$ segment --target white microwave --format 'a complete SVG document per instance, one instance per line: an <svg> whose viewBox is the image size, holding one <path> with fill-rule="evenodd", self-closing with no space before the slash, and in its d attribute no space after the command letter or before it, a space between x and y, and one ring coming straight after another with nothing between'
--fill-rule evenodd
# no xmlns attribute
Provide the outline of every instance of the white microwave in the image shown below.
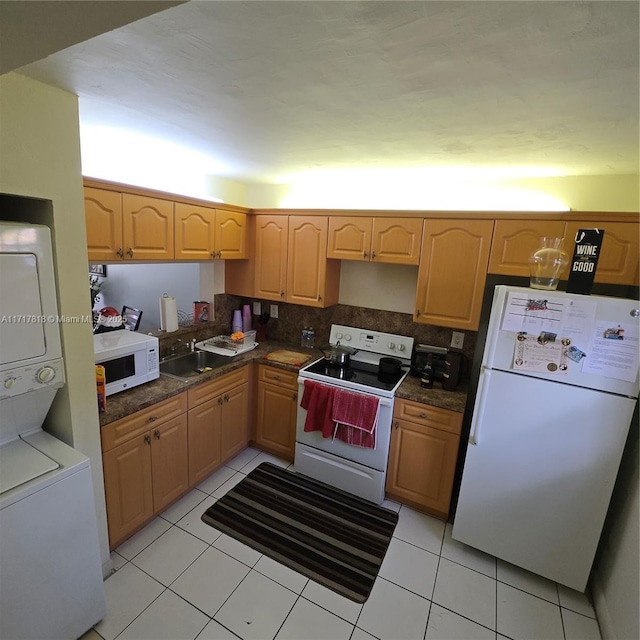
<svg viewBox="0 0 640 640"><path fill-rule="evenodd" d="M106 396L117 393L158 378L159 374L159 343L158 338L123 329L93 335L95 363L104 366L106 382Z"/></svg>

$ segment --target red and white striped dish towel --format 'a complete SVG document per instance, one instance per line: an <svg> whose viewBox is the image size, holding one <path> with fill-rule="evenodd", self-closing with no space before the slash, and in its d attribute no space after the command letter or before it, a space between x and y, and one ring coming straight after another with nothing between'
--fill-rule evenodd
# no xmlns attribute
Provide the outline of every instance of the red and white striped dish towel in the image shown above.
<svg viewBox="0 0 640 640"><path fill-rule="evenodd" d="M337 422L334 437L349 444L366 448L375 449L376 443L376 429L379 411L379 399L375 397L336 389L334 398L332 419Z"/></svg>

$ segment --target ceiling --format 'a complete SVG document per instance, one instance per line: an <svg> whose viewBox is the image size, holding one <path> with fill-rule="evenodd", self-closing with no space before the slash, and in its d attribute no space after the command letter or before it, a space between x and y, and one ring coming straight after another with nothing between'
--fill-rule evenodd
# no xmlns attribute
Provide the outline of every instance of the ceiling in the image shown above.
<svg viewBox="0 0 640 640"><path fill-rule="evenodd" d="M93 126L121 128L191 148L217 161L219 175L248 182L286 182L291 175L320 170L395 169L502 169L518 174L610 175L639 173L639 3L634 1L556 2L436 1L312 1L256 2L190 1L159 12L53 53L45 58L18 68L19 73L78 94L82 132ZM101 3L69 2L68 8L78 5L77 17L65 23L78 35L89 14L80 8ZM124 2L110 5L146 5Z"/></svg>

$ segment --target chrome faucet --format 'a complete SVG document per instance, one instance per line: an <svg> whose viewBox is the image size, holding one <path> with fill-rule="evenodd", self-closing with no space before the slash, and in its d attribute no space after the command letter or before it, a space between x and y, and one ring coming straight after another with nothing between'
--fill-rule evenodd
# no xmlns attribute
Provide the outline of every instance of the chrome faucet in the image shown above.
<svg viewBox="0 0 640 640"><path fill-rule="evenodd" d="M171 356L175 355L181 352L191 352L191 343L187 341L177 338L174 343L171 344L170 348L170 352Z"/></svg>

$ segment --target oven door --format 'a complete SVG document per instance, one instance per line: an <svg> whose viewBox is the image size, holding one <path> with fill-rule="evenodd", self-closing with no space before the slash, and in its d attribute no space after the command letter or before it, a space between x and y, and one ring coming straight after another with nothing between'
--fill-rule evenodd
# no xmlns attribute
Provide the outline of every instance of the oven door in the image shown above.
<svg viewBox="0 0 640 640"><path fill-rule="evenodd" d="M295 471L378 504L384 500L384 494L393 409L393 398L381 398L377 396L380 403L378 422L376 429L376 448L372 449L351 445L337 439L323 437L321 431L304 432L307 411L298 405L297 413L296 434ZM302 399L304 388L303 379L298 378L299 388L298 399ZM326 385L339 388L339 385Z"/></svg>

